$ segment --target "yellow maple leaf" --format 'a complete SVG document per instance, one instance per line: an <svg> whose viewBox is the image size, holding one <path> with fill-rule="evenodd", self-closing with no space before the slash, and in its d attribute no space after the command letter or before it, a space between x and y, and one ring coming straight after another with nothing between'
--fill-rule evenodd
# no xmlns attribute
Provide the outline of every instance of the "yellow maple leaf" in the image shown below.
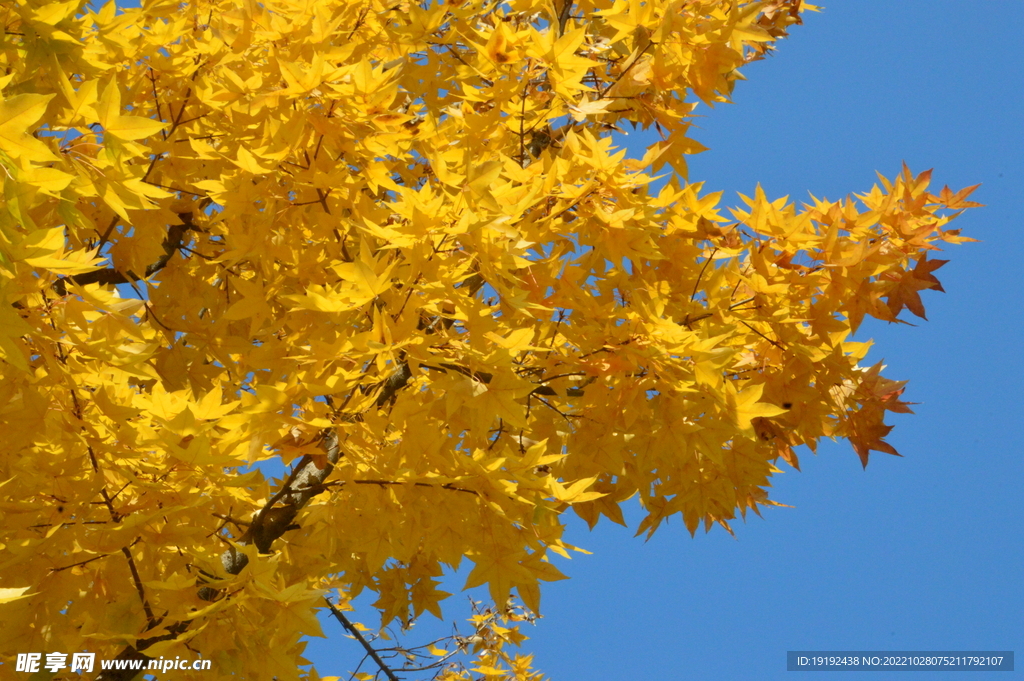
<svg viewBox="0 0 1024 681"><path fill-rule="evenodd" d="M729 414L741 431L752 432L751 420L758 417L767 418L785 413L787 409L768 403L760 402L764 388L764 384L755 384L738 391L733 381L725 381L725 403Z"/></svg>
<svg viewBox="0 0 1024 681"><path fill-rule="evenodd" d="M121 114L121 99L118 84L116 78L112 78L107 83L103 90L97 109L99 122L103 127L105 134L124 141L144 139L168 127L167 123L143 117L126 115Z"/></svg>
<svg viewBox="0 0 1024 681"><path fill-rule="evenodd" d="M41 163L58 161L58 159L43 142L34 138L29 134L32 127L43 116L50 101L55 95L30 94L26 93L9 98L0 98L0 150L16 159L25 157Z"/></svg>

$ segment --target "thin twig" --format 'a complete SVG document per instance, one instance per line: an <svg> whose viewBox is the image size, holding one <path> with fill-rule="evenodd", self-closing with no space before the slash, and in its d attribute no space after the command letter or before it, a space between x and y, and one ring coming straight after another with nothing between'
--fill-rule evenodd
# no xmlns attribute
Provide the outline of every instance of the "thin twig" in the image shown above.
<svg viewBox="0 0 1024 681"><path fill-rule="evenodd" d="M689 299L691 303L695 297L701 280L709 264L712 262L715 255L717 253L718 247L716 246L705 262L694 285L693 290Z"/></svg>
<svg viewBox="0 0 1024 681"><path fill-rule="evenodd" d="M780 343L769 338L749 324L746 321L740 320L739 321L752 331L774 346L780 349L784 349Z"/></svg>
<svg viewBox="0 0 1024 681"><path fill-rule="evenodd" d="M381 486L406 485L410 484L416 486L445 489L445 490L456 491L471 494L475 496L480 496L477 491L456 486L450 483L444 483L438 484L415 481L399 481L377 480L352 480L351 483L356 484L369 484Z"/></svg>
<svg viewBox="0 0 1024 681"><path fill-rule="evenodd" d="M657 44L650 40L647 45L639 52L634 60L620 72L616 78L610 83L599 93L598 100L603 99L611 88L622 79L625 74L637 64L650 47Z"/></svg>
<svg viewBox="0 0 1024 681"><path fill-rule="evenodd" d="M48 572L54 573L82 566L97 560L113 555L114 554L103 554L80 562L56 568L50 568Z"/></svg>
<svg viewBox="0 0 1024 681"><path fill-rule="evenodd" d="M339 621L346 630L350 632L353 636L364 648L369 656L376 662L379 667L391 681L400 681L395 674L385 663L358 630L331 601L326 595L324 599L333 616Z"/></svg>

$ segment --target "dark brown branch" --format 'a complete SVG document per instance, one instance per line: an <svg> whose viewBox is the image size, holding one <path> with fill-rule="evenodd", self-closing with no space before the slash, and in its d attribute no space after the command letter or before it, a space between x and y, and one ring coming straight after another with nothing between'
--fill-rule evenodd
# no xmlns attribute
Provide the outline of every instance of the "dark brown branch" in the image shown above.
<svg viewBox="0 0 1024 681"><path fill-rule="evenodd" d="M255 545L261 553L269 553L272 544L286 532L298 528L293 522L299 511L315 496L324 491L323 483L342 454L336 433L328 433L323 442L327 460L322 468L317 465L317 459L310 455L304 456L295 467L287 482L257 515L238 543ZM222 554L222 563L229 574L239 574L248 562L247 556L232 548Z"/></svg>
<svg viewBox="0 0 1024 681"><path fill-rule="evenodd" d="M562 4L559 9L558 20L558 35L561 36L564 34L565 26L570 16L574 4L573 0L562 0Z"/></svg>
<svg viewBox="0 0 1024 681"><path fill-rule="evenodd" d="M486 372L476 372L461 366L448 363L443 363L438 366L425 364L421 363L420 366L437 371L447 372L449 370L454 371L478 381L487 384L493 380L493 374ZM571 372L537 380L538 386L530 393L534 395L558 396L558 392L549 386L542 385L548 381L567 376L580 376L587 375L583 372ZM568 394L572 395L573 389L568 389L571 391Z"/></svg>
<svg viewBox="0 0 1024 681"><path fill-rule="evenodd" d="M131 283L151 276L165 267L175 252L182 247L186 231L201 231L192 221L192 212L178 214L183 224L173 225L169 227L167 236L163 243L164 254L155 262L146 268L144 276L140 276L130 271L123 273L112 267L61 278L52 285L54 292L61 297L67 295L68 284L85 285L97 283L103 285L114 285Z"/></svg>
<svg viewBox="0 0 1024 681"><path fill-rule="evenodd" d="M696 295L701 281L708 266L712 261L717 252L718 247L715 247L712 252L706 260L699 273L694 285L693 290L689 299L692 303Z"/></svg>
<svg viewBox="0 0 1024 681"><path fill-rule="evenodd" d="M375 405L377 408L381 408L390 401L394 400L398 391L407 385L412 376L408 362L403 361L397 370L388 377L384 382L384 387L377 399Z"/></svg>
<svg viewBox="0 0 1024 681"><path fill-rule="evenodd" d="M163 122L163 116L161 112L161 106L156 86L156 78L152 66L147 67L147 75L151 83L154 101L156 108L157 120ZM164 135L164 139L166 139L166 135Z"/></svg>
<svg viewBox="0 0 1024 681"><path fill-rule="evenodd" d="M216 513L213 514L213 516L224 521L225 524L230 523L240 528L246 528L251 525L251 523L233 518L232 516ZM220 526L224 528L224 525Z"/></svg>
<svg viewBox="0 0 1024 681"><path fill-rule="evenodd" d="M99 249L108 241L110 236L117 224L119 220L119 216L115 214L110 223L105 231L100 237L100 241L96 248Z"/></svg>
<svg viewBox="0 0 1024 681"><path fill-rule="evenodd" d="M780 349L784 349L782 345L778 342L771 339L745 321L739 320L742 324L772 345Z"/></svg>
<svg viewBox="0 0 1024 681"><path fill-rule="evenodd" d="M54 573L59 572L76 567L79 567L100 559L108 557L115 554L102 554L89 559L68 565L49 569L49 573Z"/></svg>
<svg viewBox="0 0 1024 681"><path fill-rule="evenodd" d="M179 192L206 199L207 195L203 193L199 193L171 186L161 184L146 180L146 184L164 189L170 191Z"/></svg>
<svg viewBox="0 0 1024 681"><path fill-rule="evenodd" d="M138 594L147 618L148 628L151 629L158 624L147 598L137 566L132 555L129 547L122 547L121 551L125 556L128 563L132 578L133 584Z"/></svg>
<svg viewBox="0 0 1024 681"><path fill-rule="evenodd" d="M334 605L329 598L325 596L325 601L332 614L342 625L363 647L371 658L375 661L379 668L383 671L390 681L400 681L395 674L385 663L380 657L377 652L366 640L358 630Z"/></svg>
<svg viewBox="0 0 1024 681"><path fill-rule="evenodd" d="M655 45L653 41L648 41L647 45L637 54L636 58L631 61L629 65L624 68L611 83L610 83L599 93L598 100L603 99L612 87L613 87L636 65L651 46Z"/></svg>
<svg viewBox="0 0 1024 681"><path fill-rule="evenodd" d="M549 218L552 221L560 217L567 212L574 209L586 199L596 192L596 188L592 188L578 198L570 205Z"/></svg>
<svg viewBox="0 0 1024 681"><path fill-rule="evenodd" d="M691 325L697 322L702 320L713 316L713 313L704 313L691 318L688 313L680 323L688 328L686 329L691 329Z"/></svg>
<svg viewBox="0 0 1024 681"><path fill-rule="evenodd" d="M109 521L75 521L71 522L64 522L59 524L61 528L73 526L80 524L84 525L93 524L107 524ZM29 529L46 528L53 528L55 524L46 523L27 526Z"/></svg>
<svg viewBox="0 0 1024 681"><path fill-rule="evenodd" d="M400 481L378 480L351 480L351 484L365 484L383 486L409 485L442 489L461 492L479 496L477 491L456 486L450 483L441 483L439 484L416 481Z"/></svg>
<svg viewBox="0 0 1024 681"><path fill-rule="evenodd" d="M566 422L571 424L572 422L570 419L571 416L575 416L578 418L580 417L576 415L568 415L564 413L552 405L546 400L542 398L538 397L537 399L543 404L550 409L551 409L561 416Z"/></svg>
<svg viewBox="0 0 1024 681"><path fill-rule="evenodd" d="M322 482L330 474L341 453L340 446L335 433L328 433L322 442L328 459L323 468L318 468L316 459L310 455L305 455L295 467L283 486L257 515L237 543L243 545L255 545L261 553L268 553L273 542L286 532L299 527L292 522L298 513L312 498L326 489ZM192 621L186 620L167 626L167 634L141 640L123 650L116 659L151 660L143 651L158 642L173 639L188 629ZM222 565L228 574L237 575L245 568L249 561L248 557L233 546L221 555ZM129 681L137 676L141 670L104 670L96 681ZM199 598L209 601L216 600L220 594L212 587L199 588Z"/></svg>
<svg viewBox="0 0 1024 681"><path fill-rule="evenodd" d="M357 30L361 27L366 16L369 11L369 6L363 10L357 21L351 30L348 36L347 41L351 41L352 37Z"/></svg>
<svg viewBox="0 0 1024 681"><path fill-rule="evenodd" d="M167 633L149 638L139 640L134 644L127 647L114 659L119 660L142 660L144 664L153 659L140 652L159 642L174 639L187 629L191 621L182 621L166 627ZM97 681L129 681L141 673L143 669L105 669L96 677Z"/></svg>
<svg viewBox="0 0 1024 681"><path fill-rule="evenodd" d="M519 134L518 132L520 150L519 159L521 167L525 167L526 163L525 142L525 134L524 127L525 119L526 97L528 84L524 86L521 96L521 109L519 125Z"/></svg>

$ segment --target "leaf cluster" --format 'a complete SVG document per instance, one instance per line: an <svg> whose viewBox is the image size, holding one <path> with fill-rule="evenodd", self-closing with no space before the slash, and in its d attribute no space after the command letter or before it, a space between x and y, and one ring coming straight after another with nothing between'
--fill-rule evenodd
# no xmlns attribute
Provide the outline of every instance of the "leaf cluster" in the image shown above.
<svg viewBox="0 0 1024 681"><path fill-rule="evenodd" d="M147 0L138 8L22 0L4 5L0 58L0 431L1 584L15 589L0 618L1 660L25 650L86 650L121 659L201 654L214 660L214 677L299 679L304 635L322 635L315 613L328 589L348 600L372 591L383 625L441 612L441 575L470 560L467 588L484 584L499 605L515 591L531 612L540 611L540 583L564 578L550 558L568 556L563 511L623 523L620 504L637 495L646 513L638 535L679 514L691 533L771 504L767 492L779 458L797 467L796 448L828 437L849 439L865 466L871 450L893 453L883 415L907 410L900 384L861 364L869 345L848 340L865 316L895 322L904 308L922 318L921 290L941 290L929 252L967 239L948 227L971 191L930 193L930 174L903 173L854 198L797 205L756 192L728 214L700 183L686 183L686 156L704 149L687 135L695 101L726 102L743 65L765 56L810 7L798 0L735 2L723 0L540 0L175 2ZM533 679L528 659L502 656L500 636L478 651L477 676ZM637 160L614 148L612 134L626 126L657 129L660 138ZM276 463L290 468L269 481L259 467ZM662 169L675 174L659 192L650 187Z"/></svg>

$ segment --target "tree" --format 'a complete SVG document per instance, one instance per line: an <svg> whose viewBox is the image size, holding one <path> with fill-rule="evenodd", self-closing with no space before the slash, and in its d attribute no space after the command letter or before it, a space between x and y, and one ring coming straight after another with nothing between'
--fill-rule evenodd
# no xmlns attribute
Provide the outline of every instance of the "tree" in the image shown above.
<svg viewBox="0 0 1024 681"><path fill-rule="evenodd" d="M301 671L302 636L321 633L315 613L331 589L344 607L363 590L376 593L382 624L441 613L443 571L470 559L468 586L486 585L496 607L476 614L476 675L534 679L528 660L503 647L522 639L513 622L531 615L506 605L514 591L530 612L540 611L540 582L564 578L550 556L568 557L561 514L570 508L592 526L602 517L622 523L620 504L637 494L647 513L636 532L649 534L678 513L691 533L759 510L779 459L798 468L796 448L827 437L848 439L866 467L870 451L889 452L885 411L909 412L900 384L863 362L869 345L847 340L866 315L895 323L904 309L924 318L919 291L940 288L928 251L969 240L948 227L972 190L929 192L930 173L903 173L852 199L795 205L757 191L728 217L700 183L687 183L685 156L704 149L687 135L695 98L710 104L727 100L742 65L764 57L810 7L799 0L554 1L347 2L145 2L140 9L28 0L5 5L0 143L5 188L0 219L0 417L3 430L0 660L10 666L18 651L85 651L123 660L204 656L214 663L201 677L319 678ZM640 160L615 150L613 135L625 125L657 128L661 137ZM289 467L280 480L267 480L256 464L274 461ZM663 168L673 176L658 192L650 187ZM102 678L132 678L136 670L103 671Z"/></svg>

